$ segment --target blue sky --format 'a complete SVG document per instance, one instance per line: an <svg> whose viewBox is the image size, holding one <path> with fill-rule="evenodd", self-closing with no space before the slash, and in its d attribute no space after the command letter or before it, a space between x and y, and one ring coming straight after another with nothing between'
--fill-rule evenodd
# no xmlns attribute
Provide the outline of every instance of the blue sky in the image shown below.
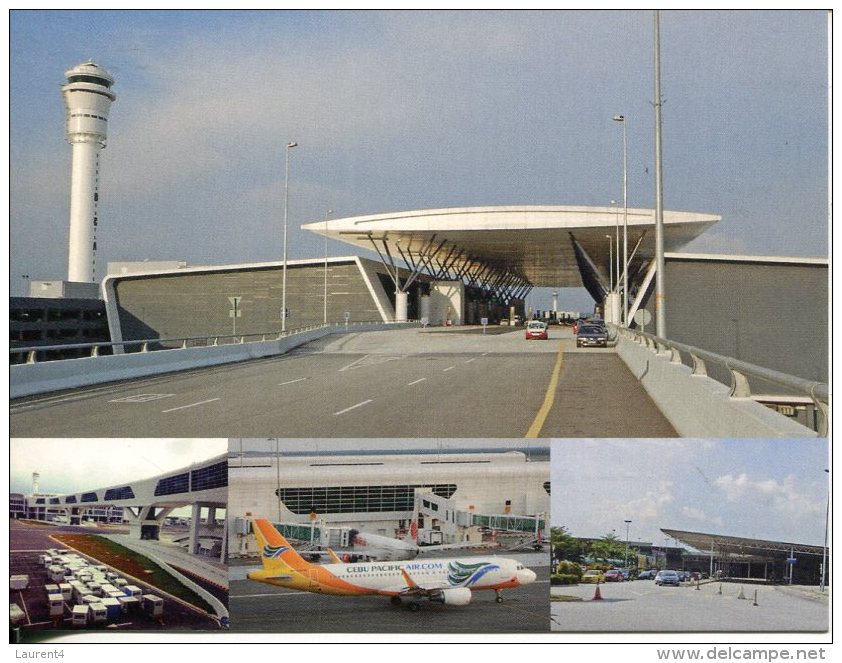
<svg viewBox="0 0 842 663"><path fill-rule="evenodd" d="M676 439L650 440L553 440L551 467L553 526L565 525L574 536L600 537L613 531L624 540L626 519L632 520L628 538L662 544L665 538L659 528L706 532L817 545L823 545L828 488L828 448L826 439L803 438L795 439L750 439L734 440Z"/></svg>
<svg viewBox="0 0 842 663"><path fill-rule="evenodd" d="M613 114L626 115L629 147L629 205L654 206L652 12L611 10L566 12L160 11L12 11L10 17L10 191L11 291L21 293L24 273L35 279L66 278L70 148L64 139L64 111L59 88L66 70L90 57L116 78L107 147L102 156L98 265L120 260L185 260L192 264L219 264L280 259L283 210L284 144L295 139L290 178L290 258L322 255L322 240L298 227L333 210L333 217L433 207L508 204L606 204L622 198L622 131ZM827 20L825 12L666 12L661 17L665 208L721 214L723 221L688 248L698 251L823 257L827 256ZM349 255L354 249L331 242L331 255ZM587 299L561 299L562 309Z"/></svg>

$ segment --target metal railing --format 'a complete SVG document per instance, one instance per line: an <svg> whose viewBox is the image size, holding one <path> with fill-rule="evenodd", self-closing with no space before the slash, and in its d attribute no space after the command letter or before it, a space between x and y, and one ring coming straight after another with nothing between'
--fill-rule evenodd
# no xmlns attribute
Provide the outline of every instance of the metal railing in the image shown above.
<svg viewBox="0 0 842 663"><path fill-rule="evenodd" d="M754 379L780 386L797 395L808 397L814 405L819 416L818 431L820 435L827 436L829 421L829 388L827 384L808 380L694 347L662 338L640 331L611 325L616 331L616 335L626 337L659 355L666 356L673 364L684 364L692 369L692 375L716 378L709 375L708 364L724 368L730 377L730 397L735 398L753 398L749 380ZM686 365L682 355L686 355L689 361Z"/></svg>
<svg viewBox="0 0 842 663"><path fill-rule="evenodd" d="M367 325L404 324L418 322L413 320L399 322L378 320L349 322L319 323L282 331L261 332L234 334L216 334L203 336L142 339L116 342L98 342L17 347L9 348L10 358L25 356L25 362L11 362L32 364L47 361L61 361L69 357L46 357L43 353L88 350L86 357L97 357L103 354L114 354L114 349L119 348L121 353L138 352L142 353L155 351L196 347L213 347L221 345L242 344L249 342L263 342L277 340L314 330L332 327L345 330ZM80 354L73 358L79 358L84 355Z"/></svg>

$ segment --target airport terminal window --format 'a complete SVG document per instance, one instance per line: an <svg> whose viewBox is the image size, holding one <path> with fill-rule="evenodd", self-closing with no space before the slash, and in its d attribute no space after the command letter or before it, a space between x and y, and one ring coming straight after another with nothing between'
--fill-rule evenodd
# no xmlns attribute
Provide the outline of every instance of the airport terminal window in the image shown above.
<svg viewBox="0 0 842 663"><path fill-rule="evenodd" d="M325 513L390 512L397 511L412 511L414 504L415 488L428 488L435 494L446 499L452 496L456 489L456 484L443 484L430 487L419 485L365 486L312 487L308 488L283 488L276 490L275 494L279 496L287 509L296 514Z"/></svg>
<svg viewBox="0 0 842 663"><path fill-rule="evenodd" d="M81 502L94 502L98 501L98 498L96 492L90 492L81 494Z"/></svg>
<svg viewBox="0 0 842 663"><path fill-rule="evenodd" d="M191 471L191 491L198 491L224 487L228 486L228 469L227 460L210 466Z"/></svg>
<svg viewBox="0 0 842 663"><path fill-rule="evenodd" d="M36 504L42 505L46 503L44 498L37 498L35 501Z"/></svg>
<svg viewBox="0 0 842 663"><path fill-rule="evenodd" d="M106 490L105 499L107 501L113 500L130 499L134 498L134 493L130 486L127 486L119 488L113 488Z"/></svg>
<svg viewBox="0 0 842 663"><path fill-rule="evenodd" d="M47 320L51 322L68 321L77 321L81 319L81 310L77 309L48 309Z"/></svg>
<svg viewBox="0 0 842 663"><path fill-rule="evenodd" d="M174 476L159 480L156 486L154 495L157 496L189 492L189 473L183 473Z"/></svg>
<svg viewBox="0 0 842 663"><path fill-rule="evenodd" d="M43 319L44 311L45 310L36 308L26 309L10 308L10 320L17 322L31 322L40 321Z"/></svg>
<svg viewBox="0 0 842 663"><path fill-rule="evenodd" d="M65 499L65 503L68 504L73 504L77 503L77 500L75 496L67 496Z"/></svg>
<svg viewBox="0 0 842 663"><path fill-rule="evenodd" d="M50 502L51 505L56 505L60 504L60 499L56 497L57 498L50 498L49 502Z"/></svg>

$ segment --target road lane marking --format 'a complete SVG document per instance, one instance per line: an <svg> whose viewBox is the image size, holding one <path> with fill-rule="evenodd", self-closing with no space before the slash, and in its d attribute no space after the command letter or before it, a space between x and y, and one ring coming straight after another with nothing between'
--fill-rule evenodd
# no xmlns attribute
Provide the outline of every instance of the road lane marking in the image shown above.
<svg viewBox="0 0 842 663"><path fill-rule="evenodd" d="M442 370L442 372L446 372L451 370L455 368L455 366L451 366Z"/></svg>
<svg viewBox="0 0 842 663"><path fill-rule="evenodd" d="M544 401L527 433L524 437L531 438L537 438L553 405L561 367L563 359L563 352L564 346L563 342L559 342L559 349L557 354L557 358L545 396Z"/></svg>
<svg viewBox="0 0 842 663"><path fill-rule="evenodd" d="M476 357L473 357L473 358L466 360L465 363L470 363L476 360Z"/></svg>
<svg viewBox="0 0 842 663"><path fill-rule="evenodd" d="M161 411L163 413L167 413L175 411L193 407L204 404L220 400L220 397L211 399L195 403L183 406L181 406Z"/></svg>
<svg viewBox="0 0 842 663"><path fill-rule="evenodd" d="M407 386L412 386L426 380L428 378L421 378L419 379L407 384Z"/></svg>
<svg viewBox="0 0 842 663"><path fill-rule="evenodd" d="M307 380L310 378L308 377L303 377L305 378L301 378L293 380L288 381L283 383L279 383L278 387L279 386L283 386Z"/></svg>
<svg viewBox="0 0 842 663"><path fill-rule="evenodd" d="M339 372L342 372L351 368L367 359L370 355L367 354L351 363L339 369Z"/></svg>
<svg viewBox="0 0 842 663"><path fill-rule="evenodd" d="M369 399L352 406L338 412L335 412L334 415L335 416L343 414L372 402L372 399Z"/></svg>
<svg viewBox="0 0 842 663"><path fill-rule="evenodd" d="M114 399L107 401L110 403L140 403L167 398L170 397L175 396L175 394L159 394L150 393L146 394L138 394L121 398Z"/></svg>

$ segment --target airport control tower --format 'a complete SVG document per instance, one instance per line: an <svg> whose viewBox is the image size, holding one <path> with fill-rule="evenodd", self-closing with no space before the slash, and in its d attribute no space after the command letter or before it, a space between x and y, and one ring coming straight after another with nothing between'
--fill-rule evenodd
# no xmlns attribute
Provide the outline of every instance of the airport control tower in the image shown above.
<svg viewBox="0 0 842 663"><path fill-rule="evenodd" d="M99 152L106 145L108 116L111 104L117 97L111 89L114 79L102 68L91 60L74 67L65 73L68 82L61 87L66 109L66 124L67 140L72 146L70 222L68 280L72 282L93 282L95 273L96 233L98 221L97 214L99 195Z"/></svg>

